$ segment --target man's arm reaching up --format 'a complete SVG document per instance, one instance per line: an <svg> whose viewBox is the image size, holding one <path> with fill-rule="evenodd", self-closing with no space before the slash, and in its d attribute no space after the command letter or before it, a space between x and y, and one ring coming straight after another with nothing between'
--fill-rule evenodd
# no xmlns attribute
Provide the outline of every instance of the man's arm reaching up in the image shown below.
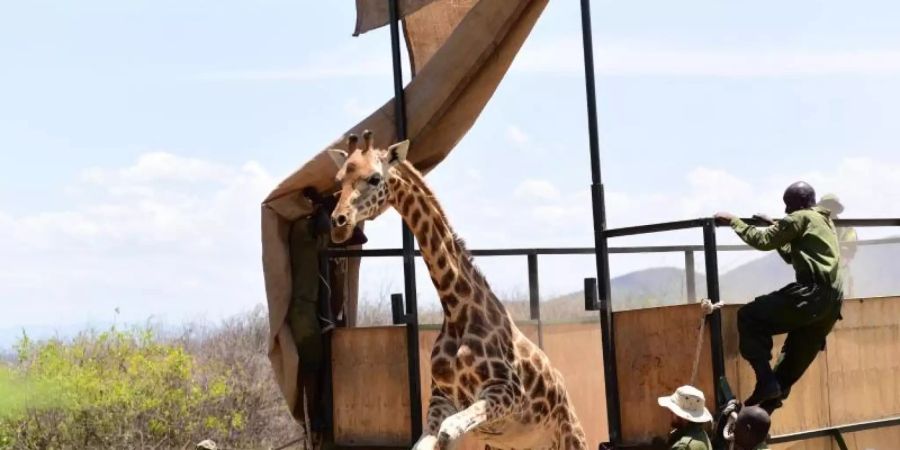
<svg viewBox="0 0 900 450"><path fill-rule="evenodd" d="M729 213L717 213L714 217L719 224L730 224L739 237L746 243L752 247L757 249L766 251L780 249L786 246L794 239L800 235L802 227L796 218L790 215L777 221L772 225L764 228L760 228L751 226L739 218ZM787 250L789 256L789 246Z"/></svg>

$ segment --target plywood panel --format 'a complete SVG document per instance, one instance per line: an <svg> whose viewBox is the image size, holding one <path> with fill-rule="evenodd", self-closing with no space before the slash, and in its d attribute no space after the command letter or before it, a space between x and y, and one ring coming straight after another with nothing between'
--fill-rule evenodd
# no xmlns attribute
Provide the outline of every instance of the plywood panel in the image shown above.
<svg viewBox="0 0 900 450"><path fill-rule="evenodd" d="M828 388L828 368L825 354L821 353L794 387L784 407L778 410L773 417L772 433L776 435L818 428L827 427L830 423ZM747 362L740 356L738 348L739 342L736 319L739 306L728 306L723 313L723 337L726 359L735 370L728 374L729 380L735 395L742 400L750 396L755 384L755 374ZM781 335L773 338L773 364L780 351L786 335Z"/></svg>
<svg viewBox="0 0 900 450"><path fill-rule="evenodd" d="M725 360L726 374L732 393L742 401L741 393L747 388L741 385L740 368L740 362L739 345L736 316L739 305L727 305L721 309L722 326L723 351Z"/></svg>
<svg viewBox="0 0 900 450"><path fill-rule="evenodd" d="M648 442L655 436L666 436L670 423L668 411L658 406L657 397L672 393L677 387L689 383L698 335L699 320L702 313L698 304L616 312L614 315L616 338L618 380L621 405L622 429L623 440L627 443L639 443ZM714 408L714 397L708 327L702 351L696 386L706 394L708 408Z"/></svg>
<svg viewBox="0 0 900 450"><path fill-rule="evenodd" d="M900 298L846 301L843 319L829 337L827 351L820 355L798 384L784 407L773 416L773 435L900 415ZM618 375L622 403L623 435L626 442L635 443L668 433L668 413L656 405L656 399L688 381L695 348L699 307L695 305L682 305L615 313ZM408 393L405 351L405 328L399 327L336 330L334 341L335 399L336 432L343 443L408 444ZM543 324L543 346L554 365L562 372L592 446L607 439L599 324ZM737 305L723 309L723 333L727 375L735 392L741 399L749 395L754 383L752 371L739 355L736 322ZM900 441L900 427L846 435L849 448L883 450ZM422 328L419 343L424 418L430 391L430 354L438 329ZM705 337L697 385L706 392L708 408L713 402L709 335ZM830 438L785 444L772 448L798 450L832 450ZM539 331L533 322L520 325L520 330L536 343ZM463 450L479 449L483 446L471 438L459 448ZM784 336L776 337L773 353L778 353Z"/></svg>
<svg viewBox="0 0 900 450"><path fill-rule="evenodd" d="M563 375L568 393L574 403L577 414L586 434L589 448L597 448L600 442L608 441L607 422L600 325L596 323L587 323L583 324L562 324L544 325L543 330L544 349L553 364Z"/></svg>
<svg viewBox="0 0 900 450"><path fill-rule="evenodd" d="M406 348L406 332L404 327L377 327L373 328L340 328L335 330L332 340L332 367L334 390L334 429L336 442L342 445L385 445L410 446L408 365L405 351L397 351Z"/></svg>
<svg viewBox="0 0 900 450"><path fill-rule="evenodd" d="M779 444L773 444L769 446L771 450L837 450L837 446L832 443L832 438L828 437L826 438L816 438L803 441Z"/></svg>
<svg viewBox="0 0 900 450"><path fill-rule="evenodd" d="M844 319L838 323L827 344L832 421L836 424L845 424L900 415L900 297L890 299L850 300L845 302L842 312Z"/></svg>
<svg viewBox="0 0 900 450"><path fill-rule="evenodd" d="M900 448L900 427L890 427L892 428L877 429L848 434L844 434L843 436L849 450L895 450ZM837 449L836 444L833 448Z"/></svg>

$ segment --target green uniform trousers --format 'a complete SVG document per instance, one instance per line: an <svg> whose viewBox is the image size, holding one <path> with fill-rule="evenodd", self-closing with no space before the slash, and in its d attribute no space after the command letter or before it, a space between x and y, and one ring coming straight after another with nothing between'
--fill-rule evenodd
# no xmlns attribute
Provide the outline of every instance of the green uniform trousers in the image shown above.
<svg viewBox="0 0 900 450"><path fill-rule="evenodd" d="M299 354L301 374L315 374L321 369L323 362L323 343L319 321L318 293L319 281L319 268L318 251L324 247L324 238L312 234L312 221L304 218L293 223L290 236L290 247L292 278L292 297L287 319Z"/></svg>
<svg viewBox="0 0 900 450"><path fill-rule="evenodd" d="M741 355L748 361L771 361L773 343L772 336L787 333L787 337L774 371L783 391L783 396L787 397L790 387L799 379L815 358L818 352L824 349L827 336L840 316L843 297L842 292L829 286L792 283L779 290L759 297L739 309L738 315L739 344Z"/></svg>

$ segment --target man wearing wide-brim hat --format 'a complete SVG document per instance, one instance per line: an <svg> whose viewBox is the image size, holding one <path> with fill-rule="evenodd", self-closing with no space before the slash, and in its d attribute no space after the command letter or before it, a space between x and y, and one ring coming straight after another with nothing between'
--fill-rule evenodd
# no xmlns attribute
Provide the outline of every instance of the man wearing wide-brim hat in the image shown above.
<svg viewBox="0 0 900 450"><path fill-rule="evenodd" d="M838 239L840 245L842 273L844 280L844 289L845 295L849 297L853 295L853 282L851 273L849 267L856 253L858 237L856 230L852 227L836 227ZM832 218L838 218L844 211L844 206L837 195L830 193L823 196L818 203L818 206L825 208L832 212Z"/></svg>
<svg viewBox="0 0 900 450"><path fill-rule="evenodd" d="M702 391L692 386L681 386L671 395L657 398L659 405L668 409L672 413L671 424L673 429L670 434L668 443L670 450L711 450L712 448L709 437L705 430L706 425L712 421L712 416L705 406L705 397Z"/></svg>

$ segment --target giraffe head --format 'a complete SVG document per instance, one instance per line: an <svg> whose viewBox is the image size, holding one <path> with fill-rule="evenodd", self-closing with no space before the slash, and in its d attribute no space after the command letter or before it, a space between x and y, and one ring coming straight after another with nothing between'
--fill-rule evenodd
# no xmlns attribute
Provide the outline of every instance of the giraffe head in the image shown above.
<svg viewBox="0 0 900 450"><path fill-rule="evenodd" d="M372 133L367 130L363 133L364 142L362 147L358 149L358 137L351 134L348 138L348 151L330 148L329 153L340 168L336 175L336 180L340 187L338 202L332 214L332 240L338 244L349 239L355 226L362 221L376 216L389 206L390 193L388 179L399 175L395 168L405 160L409 145L408 139L384 149L376 149L373 142Z"/></svg>

